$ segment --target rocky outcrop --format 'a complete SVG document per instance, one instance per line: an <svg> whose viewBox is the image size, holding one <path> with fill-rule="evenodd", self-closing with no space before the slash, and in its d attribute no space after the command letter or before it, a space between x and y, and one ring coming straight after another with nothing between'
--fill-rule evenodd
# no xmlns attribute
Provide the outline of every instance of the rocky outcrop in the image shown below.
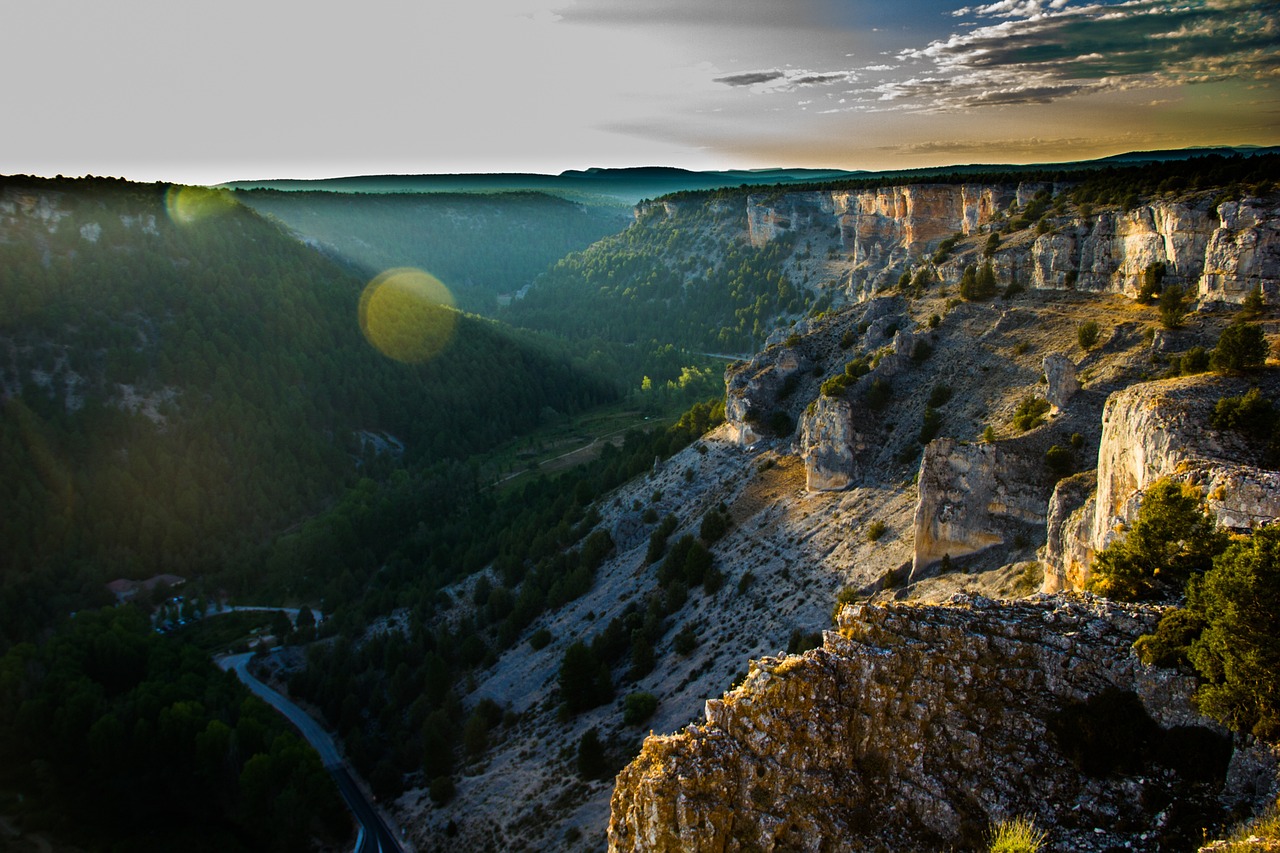
<svg viewBox="0 0 1280 853"><path fill-rule="evenodd" d="M863 437L854 430L852 423L852 407L849 401L843 398L820 395L802 419L801 440L801 451L806 473L806 488L813 491L838 491L849 487L857 478L856 454L865 448Z"/></svg>
<svg viewBox="0 0 1280 853"><path fill-rule="evenodd" d="M1031 287L1138 295L1146 271L1154 265L1164 265L1166 283L1184 286L1200 300L1239 302L1256 286L1274 300L1280 298L1280 206L1275 197L1223 202L1215 206L1208 198L1188 201L1155 200L1126 211L1106 210L1090 217L1066 216L1050 217L1051 229L1029 243L999 253L995 263L1002 272L1015 270ZM972 235L1007 212L1013 201L1023 207L1040 188L1058 192L1066 188L1032 183L1015 186L944 185L925 184L854 192L817 191L747 196L748 237L758 246L785 235L823 230L838 235L838 244L855 268L862 268L867 281L889 269L906 267L927 257L942 240L954 234Z"/></svg>
<svg viewBox="0 0 1280 853"><path fill-rule="evenodd" d="M1044 357L1042 363L1047 385L1045 399L1050 403L1052 413L1058 413L1080 389L1075 363L1064 354L1055 353Z"/></svg>
<svg viewBox="0 0 1280 853"><path fill-rule="evenodd" d="M945 556L956 558L976 553L1010 540L1028 524L1039 525L1045 520L1047 486L1043 484L1043 471L1020 454L1008 452L995 443L961 443L949 437L932 441L925 449L918 475L918 498L914 527L915 546L911 578L914 582L924 576L930 567Z"/></svg>
<svg viewBox="0 0 1280 853"><path fill-rule="evenodd" d="M726 372L726 418L736 442L745 446L759 441L766 434L763 422L775 409L788 381L794 382L811 364L792 348L778 345L759 353L749 361L732 365Z"/></svg>
<svg viewBox="0 0 1280 853"><path fill-rule="evenodd" d="M1219 398L1244 394L1252 384L1261 384L1263 392L1274 400L1280 391L1280 379L1268 373L1251 380L1205 376L1142 383L1112 394L1105 405L1097 471L1096 492L1092 498L1054 497L1061 510L1051 516L1045 553L1047 588L1083 588L1089 579L1088 563L1135 519L1146 489L1164 477L1198 486L1205 498L1205 507L1224 527L1246 530L1280 519L1280 472L1260 467L1260 451L1237 433L1210 427L1211 414Z"/></svg>
<svg viewBox="0 0 1280 853"><path fill-rule="evenodd" d="M838 233L841 246L856 264L871 263L888 264L931 251L942 240L958 232L968 234L989 223L1017 197L1018 189L1012 186L943 185L919 184L855 192L833 191L802 192L749 196L747 200L748 230L751 241L758 247L784 234L824 228Z"/></svg>
<svg viewBox="0 0 1280 853"><path fill-rule="evenodd" d="M649 736L637 758L618 776L612 799L608 841L612 851L932 850L980 847L990 821L1027 813L1049 832L1048 849L1082 851L1116 849L1151 850L1183 848L1230 792L1223 780L1250 774L1263 799L1274 787L1274 760L1253 771L1256 749L1234 752L1222 732L1197 716L1191 704L1193 678L1139 664L1131 650L1132 641L1155 625L1157 609L1078 598L1045 597L1005 604L958 596L949 605L928 607L903 605L845 607L822 647L802 655L754 661L743 685L706 705L706 721L672 736ZM1207 810L1161 810L1171 801Z"/></svg>

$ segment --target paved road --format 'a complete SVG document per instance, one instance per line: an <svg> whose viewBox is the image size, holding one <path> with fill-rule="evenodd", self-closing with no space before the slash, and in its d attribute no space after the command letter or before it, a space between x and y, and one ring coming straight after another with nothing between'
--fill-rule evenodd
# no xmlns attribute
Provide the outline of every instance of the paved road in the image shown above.
<svg viewBox="0 0 1280 853"><path fill-rule="evenodd" d="M222 670L233 671L250 690L288 718L317 752L361 826L355 853L402 853L402 849L383 819L357 786L344 762L333 738L314 719L286 697L264 684L248 671L248 665L253 653L243 653L217 658L217 663Z"/></svg>

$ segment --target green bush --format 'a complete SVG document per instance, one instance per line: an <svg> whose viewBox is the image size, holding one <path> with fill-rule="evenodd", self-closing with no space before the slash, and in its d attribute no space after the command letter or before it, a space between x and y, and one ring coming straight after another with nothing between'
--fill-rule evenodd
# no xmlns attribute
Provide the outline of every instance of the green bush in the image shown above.
<svg viewBox="0 0 1280 853"><path fill-rule="evenodd" d="M1191 644L1188 657L1203 679L1196 701L1200 711L1236 731L1247 732L1274 743L1280 736L1280 647L1280 527L1265 527L1254 532L1250 539L1232 545L1214 561L1213 568L1187 585L1187 610L1206 624L1201 634Z"/></svg>
<svg viewBox="0 0 1280 853"><path fill-rule="evenodd" d="M1121 600L1136 600L1150 597L1159 590L1179 591L1189 578L1209 569L1215 556L1225 548L1227 538L1201 510L1199 491L1190 486L1162 478L1148 488L1132 528L1124 538L1109 545L1096 556L1089 585L1090 591Z"/></svg>
<svg viewBox="0 0 1280 853"><path fill-rule="evenodd" d="M541 650L549 645L553 638L549 630L545 628L541 628L532 635L529 640L530 646L536 651Z"/></svg>
<svg viewBox="0 0 1280 853"><path fill-rule="evenodd" d="M1074 466L1074 458L1070 449L1056 444L1049 448L1045 455L1045 463L1055 480L1062 479L1070 474Z"/></svg>
<svg viewBox="0 0 1280 853"><path fill-rule="evenodd" d="M998 249L1001 242L998 233L993 231L988 238L984 246L983 253L983 257L991 257Z"/></svg>
<svg viewBox="0 0 1280 853"><path fill-rule="evenodd" d="M1272 434L1276 420L1276 415L1271 401L1261 395L1259 389L1254 387L1240 397L1223 397L1218 400L1210 417L1210 425L1217 429L1230 429L1255 438L1264 438Z"/></svg>
<svg viewBox="0 0 1280 853"><path fill-rule="evenodd" d="M881 411L892 400L892 385L884 378L874 378L865 393L864 400L867 406L874 411Z"/></svg>
<svg viewBox="0 0 1280 853"><path fill-rule="evenodd" d="M690 622L685 624L683 628L676 634L673 640L673 646L676 652L682 656L687 656L697 648L699 642L694 625Z"/></svg>
<svg viewBox="0 0 1280 853"><path fill-rule="evenodd" d="M943 422L943 418L940 412L930 406L926 406L924 412L918 440L921 445L926 445L937 436L941 429Z"/></svg>
<svg viewBox="0 0 1280 853"><path fill-rule="evenodd" d="M1211 362L1210 352L1201 346L1195 346L1188 350L1178 361L1179 374L1184 375L1192 375L1202 373L1209 369Z"/></svg>
<svg viewBox="0 0 1280 853"><path fill-rule="evenodd" d="M1050 411L1050 405L1047 400L1033 395L1027 395L1020 402L1014 413L1012 421L1013 426L1021 432L1026 432L1044 423L1044 416Z"/></svg>
<svg viewBox="0 0 1280 853"><path fill-rule="evenodd" d="M866 537L869 542L877 542L887 531L887 525L882 520L875 520L869 526L866 533Z"/></svg>
<svg viewBox="0 0 1280 853"><path fill-rule="evenodd" d="M1158 307L1160 322L1166 329L1175 329L1180 327L1187 310L1185 291L1181 286L1171 285L1161 290Z"/></svg>
<svg viewBox="0 0 1280 853"><path fill-rule="evenodd" d="M1161 293L1163 280L1166 272L1166 266L1162 261L1150 265L1143 271L1138 298L1141 302L1148 302Z"/></svg>
<svg viewBox="0 0 1280 853"><path fill-rule="evenodd" d="M649 719L655 712L658 705L658 698L651 693L642 691L629 693L624 699L623 718L624 724L630 726L640 725Z"/></svg>
<svg viewBox="0 0 1280 853"><path fill-rule="evenodd" d="M1262 366L1265 362L1267 354L1267 347L1262 328L1255 324L1236 322L1224 329L1211 355L1211 365L1216 372L1237 374L1249 369Z"/></svg>
<svg viewBox="0 0 1280 853"><path fill-rule="evenodd" d="M1100 333L1100 325L1095 321L1090 320L1080 324L1077 329L1077 337L1080 347L1085 350L1091 349L1097 344Z"/></svg>
<svg viewBox="0 0 1280 853"><path fill-rule="evenodd" d="M720 540L732 525L732 519L728 512L717 508L712 508L704 516L699 529L699 536L705 543L710 544Z"/></svg>
<svg viewBox="0 0 1280 853"><path fill-rule="evenodd" d="M944 383L940 383L932 387L927 403L927 405L934 408L938 408L944 405L952 398L953 392L950 386Z"/></svg>

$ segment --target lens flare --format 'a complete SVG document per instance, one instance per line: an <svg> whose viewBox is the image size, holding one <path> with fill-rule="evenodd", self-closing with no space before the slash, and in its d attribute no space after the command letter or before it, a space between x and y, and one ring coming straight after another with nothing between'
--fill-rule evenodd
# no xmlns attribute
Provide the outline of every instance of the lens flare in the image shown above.
<svg viewBox="0 0 1280 853"><path fill-rule="evenodd" d="M187 226L193 225L204 219L225 213L235 206L236 202L230 191L223 189L213 189L205 187L173 185L166 191L165 204L170 219L177 224Z"/></svg>
<svg viewBox="0 0 1280 853"><path fill-rule="evenodd" d="M383 272L372 280L361 295L358 312L360 327L367 340L384 355L405 363L417 363L427 361L441 352L451 341L458 316L453 296L444 284L431 275L415 268L397 268Z"/></svg>

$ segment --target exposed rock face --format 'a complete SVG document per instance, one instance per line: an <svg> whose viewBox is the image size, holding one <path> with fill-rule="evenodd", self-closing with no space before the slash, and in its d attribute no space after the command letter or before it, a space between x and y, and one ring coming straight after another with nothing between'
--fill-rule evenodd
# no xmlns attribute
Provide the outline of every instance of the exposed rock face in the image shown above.
<svg viewBox="0 0 1280 853"><path fill-rule="evenodd" d="M1052 412L1058 413L1081 387L1077 378L1075 362L1059 352L1044 357L1042 363L1047 383L1046 400L1051 404Z"/></svg>
<svg viewBox="0 0 1280 853"><path fill-rule="evenodd" d="M1156 200L1127 211L1105 211L1089 218L1061 217L1054 220L1054 230L1036 237L1029 247L999 254L997 267L1028 272L1030 287L1116 293L1134 296L1140 291L1144 271L1155 264L1165 264L1166 283L1184 286L1200 300L1239 302L1256 286L1273 299L1280 298L1280 207L1273 198L1224 202L1215 207L1207 200L1192 202ZM1016 186L918 185L854 192L805 192L748 196L747 203L748 232L753 243L759 246L784 234L823 228L840 234L840 244L854 265L882 270L902 266L926 256L941 240L955 233L972 234L997 217L1015 200L1023 206L1039 188L1064 189L1038 184Z"/></svg>
<svg viewBox="0 0 1280 853"><path fill-rule="evenodd" d="M775 347L759 353L748 362L732 366L726 372L726 421L730 425L734 439L739 444L748 445L758 441L764 436L757 426L773 411L787 381L810 368L810 364L791 347Z"/></svg>
<svg viewBox="0 0 1280 853"><path fill-rule="evenodd" d="M859 455L868 448L866 434L858 425L866 422L867 412L862 411L863 418L856 421L854 417L861 400L861 392L875 380L888 378L908 368L915 348L922 343L924 337L898 329L893 332L892 341L871 372L861 378L840 397L819 396L812 406L805 411L800 424L802 456L805 463L807 488L816 491L837 491L849 487L859 476ZM883 339L885 331L901 322L901 317L870 310L866 316L876 318L868 323L867 338L871 340ZM893 300L878 300L884 304L891 304Z"/></svg>
<svg viewBox="0 0 1280 853"><path fill-rule="evenodd" d="M1261 468L1256 464L1258 453L1236 433L1211 429L1209 419L1218 398L1241 395L1260 379L1265 394L1274 398L1279 390L1276 378L1267 373L1254 381L1203 376L1138 384L1113 394L1105 405L1097 471L1097 489L1094 498L1082 500L1078 496L1055 498L1060 512L1051 515L1045 554L1047 587L1082 588L1089 580L1088 564L1094 554L1110 543L1136 516L1145 490L1154 482L1165 477L1199 486L1206 498L1206 507L1224 527L1248 529L1280 519L1280 472Z"/></svg>
<svg viewBox="0 0 1280 853"><path fill-rule="evenodd" d="M846 399L820 395L812 408L802 419L802 453L806 474L806 489L820 491L838 491L850 486L858 474L855 462L857 451L862 449L862 437L855 432L852 425L852 410L850 402Z"/></svg>
<svg viewBox="0 0 1280 853"><path fill-rule="evenodd" d="M1243 769L1252 753L1230 754L1229 740L1194 713L1190 701L1193 678L1139 664L1130 644L1158 619L1158 610L1085 599L1046 597L1009 604L958 596L949 606L857 606L845 608L823 647L799 656L760 660L740 687L706 704L706 722L671 736L649 736L638 758L617 777L608 839L612 851L876 850L949 849L980 846L989 821L1027 813L1049 831L1050 850L1165 849L1199 835L1201 814L1187 826L1172 826L1172 810L1156 815L1165 804L1220 796L1229 761ZM1113 762L1138 744L1123 737L1093 755L1077 752L1072 719L1106 728L1141 719L1151 740L1175 752L1203 746L1206 759L1195 767L1163 768L1154 752L1133 753L1123 775L1089 764L1092 775L1080 771L1079 762Z"/></svg>
<svg viewBox="0 0 1280 853"><path fill-rule="evenodd" d="M842 246L857 264L868 263L891 264L908 255L918 255L931 250L943 239L957 232L968 234L988 223L1016 197L1017 188L1013 186L943 185L922 184L854 192L806 192L748 196L747 204L749 235L754 245L760 246L788 232L819 228L838 228Z"/></svg>
<svg viewBox="0 0 1280 853"><path fill-rule="evenodd" d="M918 580L930 566L946 555L956 559L1002 543L1023 524L1041 524L1045 519L1047 487L1043 483L1043 474L1019 455L1008 452L994 443L962 444L950 437L932 441L925 449L918 475L919 498L915 518L915 549L911 580Z"/></svg>

